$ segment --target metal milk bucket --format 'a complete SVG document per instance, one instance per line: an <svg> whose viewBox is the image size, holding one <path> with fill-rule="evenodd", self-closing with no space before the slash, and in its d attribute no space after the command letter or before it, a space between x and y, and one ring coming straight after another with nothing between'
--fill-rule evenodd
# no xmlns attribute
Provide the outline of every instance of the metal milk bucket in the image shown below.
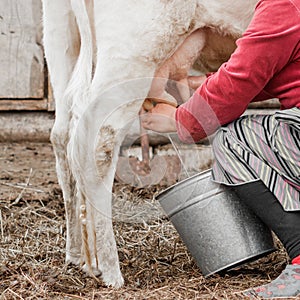
<svg viewBox="0 0 300 300"><path fill-rule="evenodd" d="M261 220L249 210L235 194L231 190L224 187L211 181L210 175L212 170L208 170L180 182L170 187L158 195L157 198L166 213L201 270L204 276L208 276L218 272L227 270L235 267L268 254L276 250L271 232Z"/></svg>

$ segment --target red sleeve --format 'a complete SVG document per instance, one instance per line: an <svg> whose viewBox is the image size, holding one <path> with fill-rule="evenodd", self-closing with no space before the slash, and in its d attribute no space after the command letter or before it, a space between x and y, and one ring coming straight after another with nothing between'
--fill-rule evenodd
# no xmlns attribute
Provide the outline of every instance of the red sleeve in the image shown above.
<svg viewBox="0 0 300 300"><path fill-rule="evenodd" d="M213 133L222 125L229 123L241 116L246 109L249 103L253 100L269 99L263 90L268 81L287 64L299 39L298 34L293 28L295 23L299 21L295 7L291 5L289 1L283 0L276 1L260 1L256 8L254 16L249 26L243 36L237 42L237 47L228 62L223 64L217 72L208 77L204 83L197 89L191 99L179 107L176 112L177 130L180 139L185 142L190 143L201 139Z"/></svg>

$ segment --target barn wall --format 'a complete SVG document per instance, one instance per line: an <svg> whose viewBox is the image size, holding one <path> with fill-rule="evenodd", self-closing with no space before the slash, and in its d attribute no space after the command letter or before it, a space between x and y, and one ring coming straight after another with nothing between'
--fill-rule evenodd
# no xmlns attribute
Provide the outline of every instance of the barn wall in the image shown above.
<svg viewBox="0 0 300 300"><path fill-rule="evenodd" d="M0 96L0 110L53 110L53 100L48 93L48 80L46 71L42 41L42 9L41 0L1 0L0 3Z"/></svg>

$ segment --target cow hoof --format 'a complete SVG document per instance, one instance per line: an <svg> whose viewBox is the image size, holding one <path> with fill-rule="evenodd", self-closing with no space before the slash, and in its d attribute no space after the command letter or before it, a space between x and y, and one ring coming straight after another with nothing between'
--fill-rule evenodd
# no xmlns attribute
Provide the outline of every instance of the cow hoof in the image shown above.
<svg viewBox="0 0 300 300"><path fill-rule="evenodd" d="M93 261L91 268L86 264L85 263L82 267L82 270L86 273L92 276L96 276L96 277L102 274L101 273L101 272L96 265L95 261L94 263Z"/></svg>
<svg viewBox="0 0 300 300"><path fill-rule="evenodd" d="M121 272L116 273L118 274L102 274L102 279L106 286L108 287L112 287L117 289L122 287L124 284L124 280L122 276Z"/></svg>
<svg viewBox="0 0 300 300"><path fill-rule="evenodd" d="M66 259L65 260L67 264L73 264L78 266L79 264L80 266L81 260L80 255L71 255L67 254L66 257Z"/></svg>

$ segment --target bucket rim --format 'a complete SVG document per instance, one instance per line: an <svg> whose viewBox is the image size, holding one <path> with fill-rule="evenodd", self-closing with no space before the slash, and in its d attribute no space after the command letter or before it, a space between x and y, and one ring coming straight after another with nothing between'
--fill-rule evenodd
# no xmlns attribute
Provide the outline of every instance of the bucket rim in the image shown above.
<svg viewBox="0 0 300 300"><path fill-rule="evenodd" d="M179 213L183 210L187 209L192 206L202 201L203 202L204 202L209 199L210 199L209 203L214 200L212 196L216 196L224 192L224 190L218 189L214 189L210 191L204 194L199 195L193 198L189 199L183 203L181 203L174 208L168 212L166 212L168 217L171 218L178 213ZM205 204L208 205L210 204Z"/></svg>
<svg viewBox="0 0 300 300"><path fill-rule="evenodd" d="M156 200L160 201L163 200L159 198L161 198L166 194L170 192L172 190L179 187L189 181L191 181L196 178L202 175L210 174L212 169L208 169L206 170L201 172L184 179L168 187L162 191L158 193L155 197Z"/></svg>

